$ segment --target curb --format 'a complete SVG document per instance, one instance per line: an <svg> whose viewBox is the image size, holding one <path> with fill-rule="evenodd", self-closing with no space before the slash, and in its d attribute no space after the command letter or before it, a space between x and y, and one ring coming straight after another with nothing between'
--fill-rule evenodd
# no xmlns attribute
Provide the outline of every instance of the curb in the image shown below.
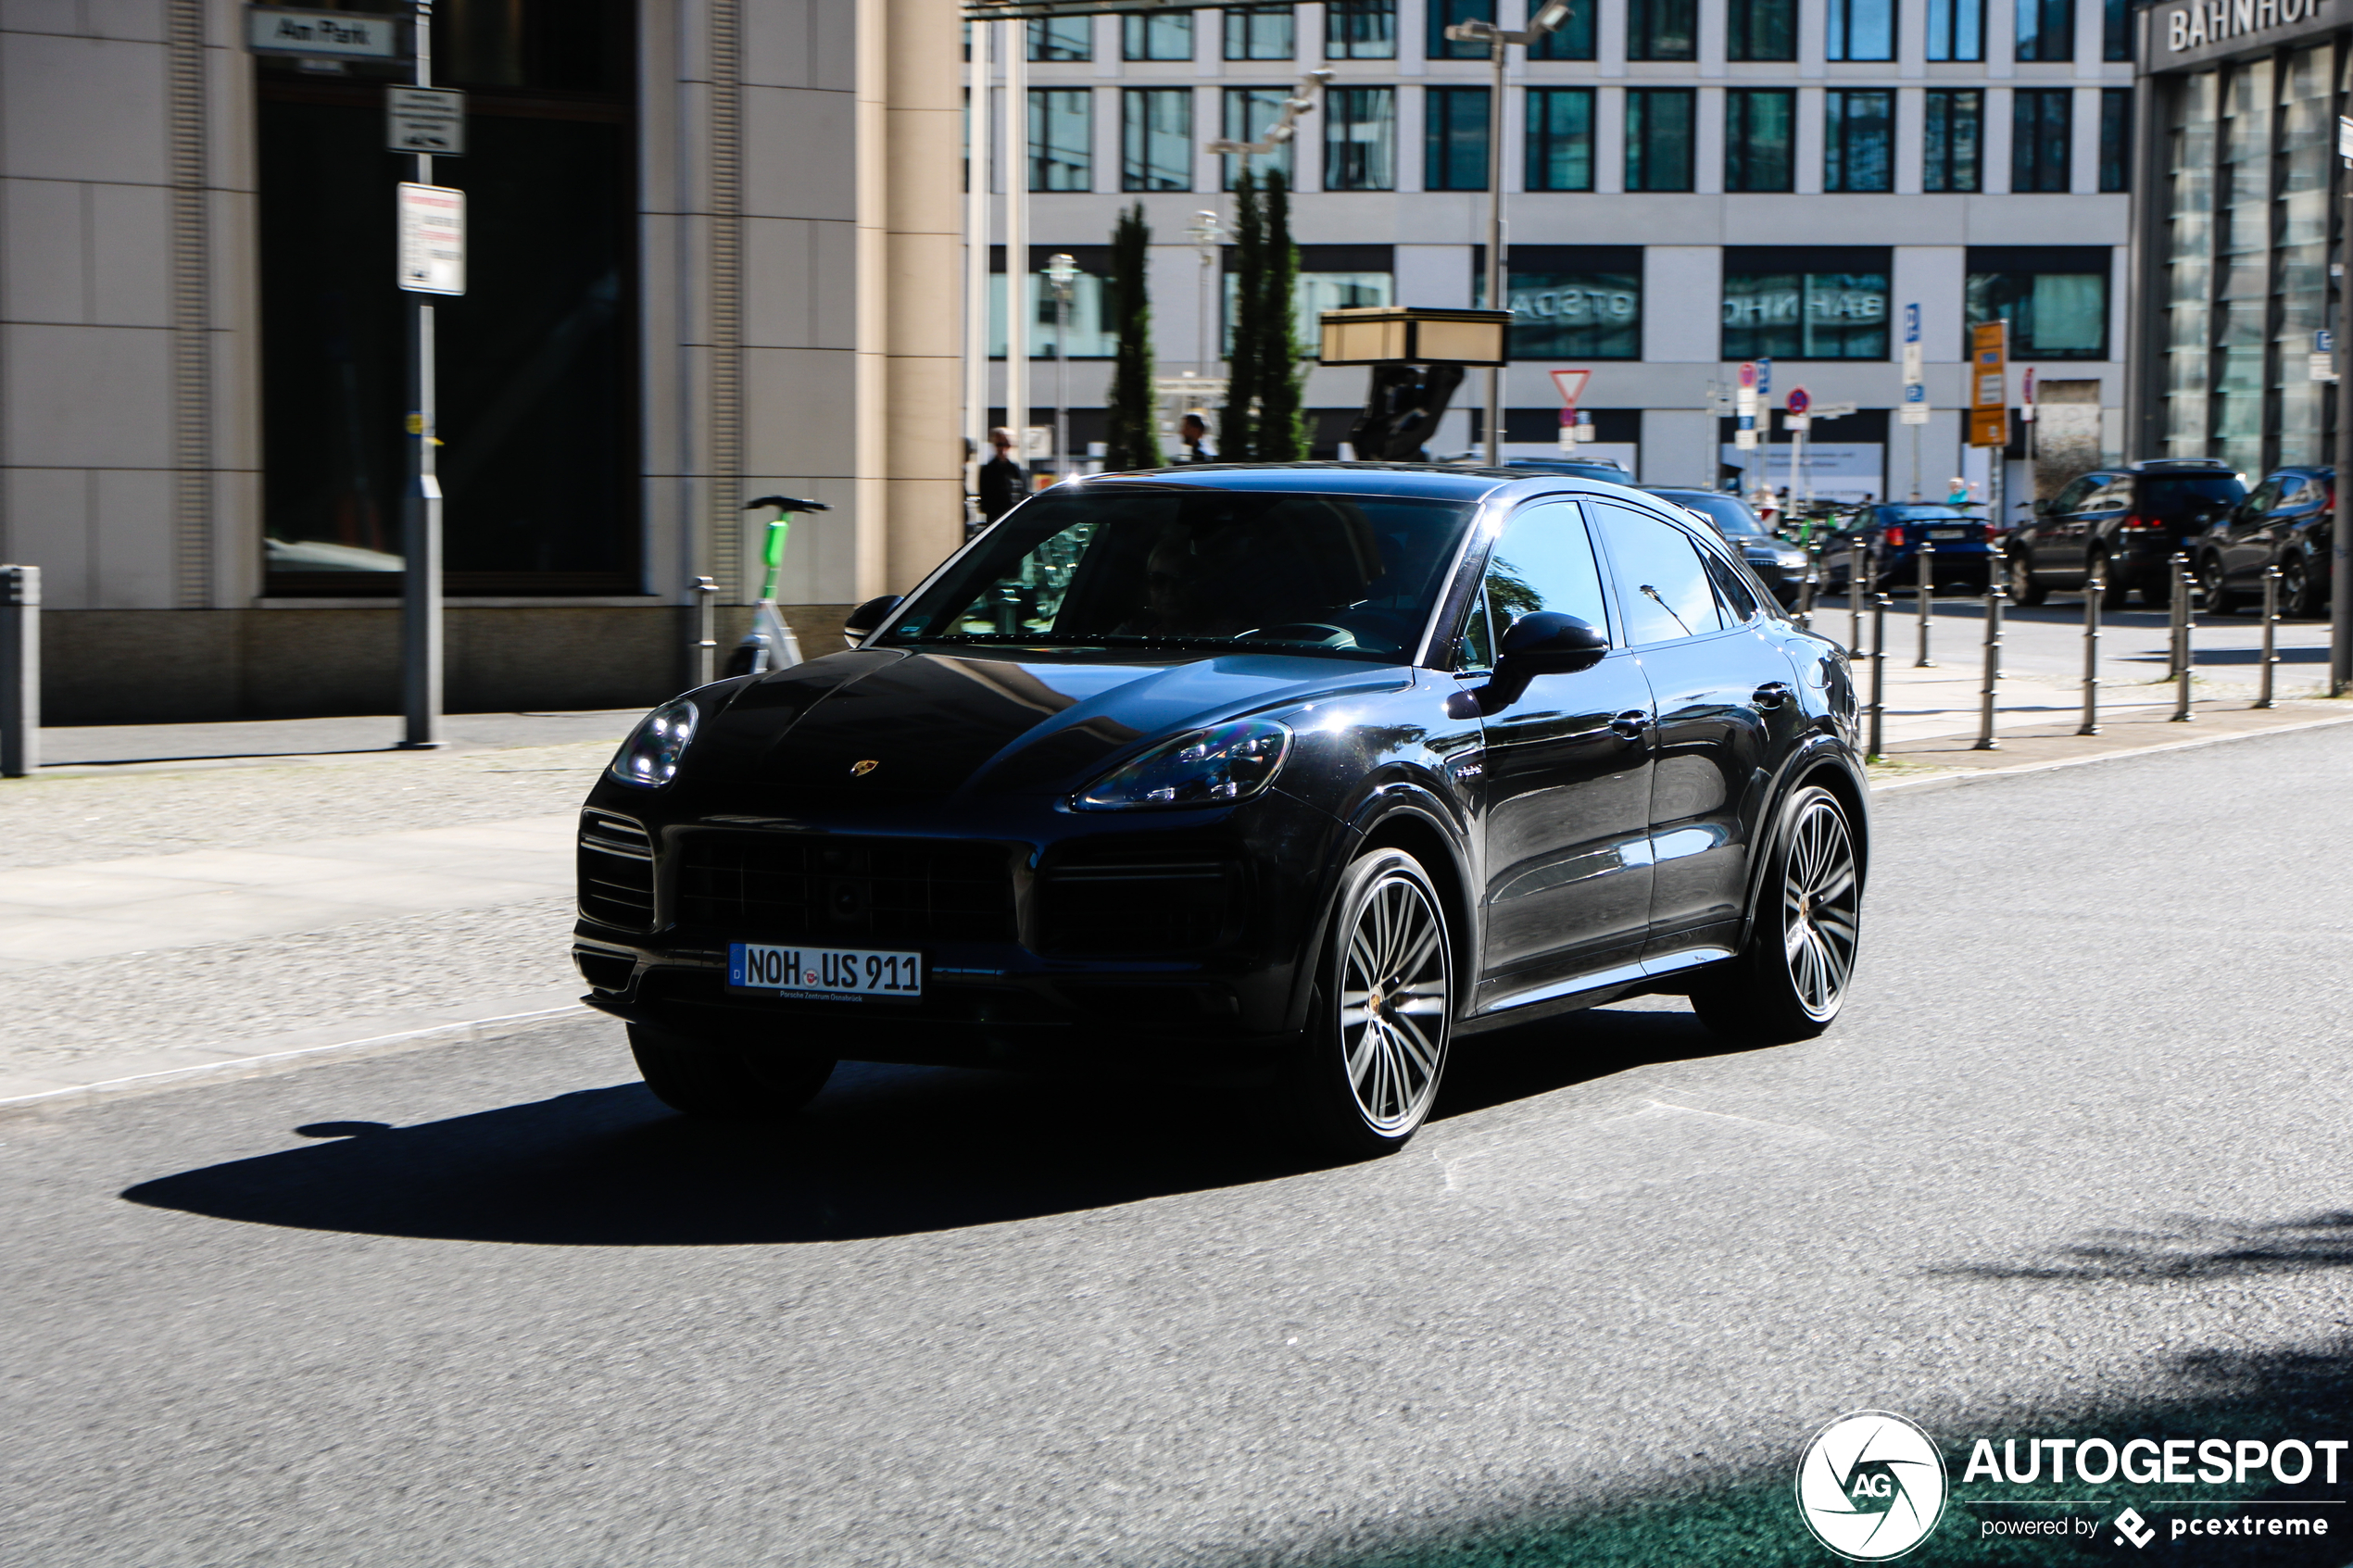
<svg viewBox="0 0 2353 1568"><path fill-rule="evenodd" d="M1911 779L1894 779L1870 784L1873 797L1901 791L1920 791L1959 786L1982 781L2048 771L2326 728L2353 724L2353 714L2224 734L2213 734L2082 757L2024 763L2000 768L1957 771Z"/></svg>
<svg viewBox="0 0 2353 1568"><path fill-rule="evenodd" d="M594 1015L594 1010L579 1002L561 1006L479 1017L391 1033L196 1064L0 1099L0 1119L75 1108L92 1102L173 1088L275 1075L322 1062L389 1054L437 1045L487 1040L545 1024Z"/></svg>

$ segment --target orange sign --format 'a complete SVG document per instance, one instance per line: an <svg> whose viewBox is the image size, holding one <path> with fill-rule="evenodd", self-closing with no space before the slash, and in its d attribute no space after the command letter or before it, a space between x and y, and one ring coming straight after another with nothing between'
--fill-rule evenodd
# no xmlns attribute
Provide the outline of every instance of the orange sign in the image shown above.
<svg viewBox="0 0 2353 1568"><path fill-rule="evenodd" d="M1969 445L2006 447L2009 441L2009 423L2007 395L2007 322L1997 320L1971 328L1970 375Z"/></svg>

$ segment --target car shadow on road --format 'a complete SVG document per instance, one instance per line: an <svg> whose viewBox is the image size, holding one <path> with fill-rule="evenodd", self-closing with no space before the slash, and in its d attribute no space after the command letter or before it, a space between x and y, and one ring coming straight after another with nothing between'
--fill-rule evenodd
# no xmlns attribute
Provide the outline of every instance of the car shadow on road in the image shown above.
<svg viewBox="0 0 2353 1568"><path fill-rule="evenodd" d="M294 1127L309 1144L141 1183L121 1194L133 1203L236 1221L320 1230L540 1245L621 1246L768 1244L858 1239L1001 1223L1302 1174L1315 1169L1255 1124L1239 1090L1028 1077L989 1072L844 1064L810 1109L783 1124L726 1125L688 1122L632 1082L409 1126L321 1119ZM1641 1065L1718 1053L1724 1048L1685 1012L1593 1011L1561 1023L1477 1036L1457 1046L1437 1114L1455 1117Z"/></svg>

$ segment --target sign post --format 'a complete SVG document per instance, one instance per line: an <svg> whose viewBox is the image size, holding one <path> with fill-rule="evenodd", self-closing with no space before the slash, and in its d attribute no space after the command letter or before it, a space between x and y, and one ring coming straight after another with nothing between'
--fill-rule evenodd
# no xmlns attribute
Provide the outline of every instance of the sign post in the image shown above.
<svg viewBox="0 0 2353 1568"><path fill-rule="evenodd" d="M2007 321L1996 320L1971 328L1969 445L1989 448L1988 516L1998 529L2004 519L2004 452L2008 443L2008 412L2007 401Z"/></svg>
<svg viewBox="0 0 2353 1568"><path fill-rule="evenodd" d="M1928 423L1930 411L1924 383L1919 307L1916 302L1904 307L1903 389L1899 422L1911 428L1912 470L1910 499L1918 503L1921 498L1921 428Z"/></svg>
<svg viewBox="0 0 2353 1568"><path fill-rule="evenodd" d="M462 148L462 98L431 91L431 0L413 0L415 91L387 100L387 139L392 150L414 154L415 179L397 187L399 234L396 282L409 298L409 407L405 428L412 445L409 490L403 514L403 748L427 748L441 746L444 674L442 571L443 505L437 472L434 296L459 296L464 293L464 192L432 184L434 151L447 156Z"/></svg>
<svg viewBox="0 0 2353 1568"><path fill-rule="evenodd" d="M2353 475L2353 406L2348 406L2347 392L2353 389L2353 377L2341 376L2335 402L2335 470L2340 482L2336 485L2331 545L2332 591L2329 695L2341 696L2353 689L2353 483L2345 483L2345 476ZM2353 118L2339 117L2338 153L2350 175L2344 183L2348 219L2353 217ZM2353 343L2353 286L2340 288L2340 315L2334 341Z"/></svg>
<svg viewBox="0 0 2353 1568"><path fill-rule="evenodd" d="M1564 402L1558 441L1562 450L1570 451L1581 441L1592 440L1591 436L1580 433L1592 428L1589 422L1580 427L1578 405L1582 394L1592 376L1592 370L1578 369L1553 370L1550 374Z"/></svg>
<svg viewBox="0 0 2353 1568"><path fill-rule="evenodd" d="M1806 439L1810 428L1810 395L1802 387L1793 387L1787 395L1785 425L1791 433L1792 445L1790 478L1793 508L1802 501L1810 502L1810 483L1806 483L1804 458Z"/></svg>

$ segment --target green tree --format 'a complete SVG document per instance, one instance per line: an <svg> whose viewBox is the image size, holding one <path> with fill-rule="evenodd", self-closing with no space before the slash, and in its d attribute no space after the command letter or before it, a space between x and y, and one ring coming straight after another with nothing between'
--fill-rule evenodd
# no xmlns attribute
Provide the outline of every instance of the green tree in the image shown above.
<svg viewBox="0 0 2353 1568"><path fill-rule="evenodd" d="M1235 282L1227 392L1221 419L1218 454L1221 461L1248 462L1257 457L1256 422L1260 395L1262 332L1259 320L1260 280L1265 268L1263 215L1255 178L1246 169L1237 178L1235 189Z"/></svg>
<svg viewBox="0 0 2353 1568"><path fill-rule="evenodd" d="M1120 214L1113 237L1108 301L1116 325L1116 344L1106 440L1106 468L1113 470L1151 469L1164 465L1158 435L1147 268L1151 232L1141 202Z"/></svg>
<svg viewBox="0 0 2353 1568"><path fill-rule="evenodd" d="M1296 334L1294 301L1299 273L1299 255L1290 234L1287 182L1279 169L1268 171L1263 214L1261 295L1258 322L1261 343L1256 358L1258 408L1254 429L1254 455L1261 462L1305 459L1310 450L1303 412L1302 348Z"/></svg>

